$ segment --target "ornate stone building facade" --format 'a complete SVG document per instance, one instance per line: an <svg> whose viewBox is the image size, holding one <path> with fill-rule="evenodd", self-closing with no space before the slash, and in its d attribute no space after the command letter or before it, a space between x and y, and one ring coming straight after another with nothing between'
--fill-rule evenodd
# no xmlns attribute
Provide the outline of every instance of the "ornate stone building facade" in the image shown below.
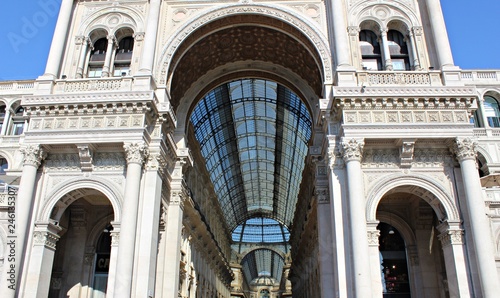
<svg viewBox="0 0 500 298"><path fill-rule="evenodd" d="M496 178L500 169L500 71L464 70L454 65L440 4L438 0L317 0L301 1L63 0L44 74L33 81L0 81L0 148L1 176L6 190L0 196L0 231L1 297L240 297L251 298L276 297L497 297L500 290L497 268L500 264L500 186Z"/></svg>

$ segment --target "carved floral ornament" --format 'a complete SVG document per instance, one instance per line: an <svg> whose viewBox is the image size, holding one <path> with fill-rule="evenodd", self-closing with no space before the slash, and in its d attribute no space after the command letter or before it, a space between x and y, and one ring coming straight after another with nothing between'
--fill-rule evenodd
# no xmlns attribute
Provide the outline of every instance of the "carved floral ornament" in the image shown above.
<svg viewBox="0 0 500 298"><path fill-rule="evenodd" d="M24 156L23 164L26 165L31 165L37 168L39 167L42 160L47 156L47 152L38 144L30 144L20 149L21 152Z"/></svg>
<svg viewBox="0 0 500 298"><path fill-rule="evenodd" d="M455 154L459 162L460 161L468 159L472 159L475 160L476 158L477 150L476 152L477 143L476 141L470 138L457 138L453 144L451 149L454 154Z"/></svg>
<svg viewBox="0 0 500 298"><path fill-rule="evenodd" d="M362 153L364 146L364 141L361 139L353 139L347 140L343 139L341 145L342 145L341 150L344 160L345 161L357 160L360 161L362 157Z"/></svg>
<svg viewBox="0 0 500 298"><path fill-rule="evenodd" d="M149 152L148 148L145 144L141 142L142 143L133 143L125 144L124 147L125 152L126 156L127 164L133 163L137 163L142 165L144 163L145 159L149 154Z"/></svg>

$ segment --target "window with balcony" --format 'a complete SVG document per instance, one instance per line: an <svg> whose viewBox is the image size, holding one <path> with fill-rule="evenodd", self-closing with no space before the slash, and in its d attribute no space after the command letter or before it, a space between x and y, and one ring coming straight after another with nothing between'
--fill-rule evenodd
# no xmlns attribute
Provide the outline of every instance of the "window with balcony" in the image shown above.
<svg viewBox="0 0 500 298"><path fill-rule="evenodd" d="M485 116L488 122L489 127L497 128L500 127L500 109L498 101L493 97L491 96L485 96L484 99L484 110Z"/></svg>
<svg viewBox="0 0 500 298"><path fill-rule="evenodd" d="M130 74L130 67L133 53L134 41L133 37L128 37L122 38L119 44L116 53L114 61L114 67L113 76L125 76Z"/></svg>
<svg viewBox="0 0 500 298"><path fill-rule="evenodd" d="M100 38L94 43L93 48L90 54L88 70L87 76L90 78L101 77L105 60L106 55L106 51L108 42L106 38Z"/></svg>
<svg viewBox="0 0 500 298"><path fill-rule="evenodd" d="M407 44L404 36L399 31L393 30L388 30L387 36L389 47L390 56L392 61L393 70L400 71L410 70L410 66L409 55Z"/></svg>
<svg viewBox="0 0 500 298"><path fill-rule="evenodd" d="M373 32L369 30L361 30L359 34L359 39L361 51L362 59L362 66L364 70L382 70L382 61L380 45L378 41L377 35Z"/></svg>
<svg viewBox="0 0 500 298"><path fill-rule="evenodd" d="M12 125L10 131L10 135L20 135L24 132L24 128L25 120L23 115L24 113L24 108L20 105L16 110L16 111L12 118Z"/></svg>

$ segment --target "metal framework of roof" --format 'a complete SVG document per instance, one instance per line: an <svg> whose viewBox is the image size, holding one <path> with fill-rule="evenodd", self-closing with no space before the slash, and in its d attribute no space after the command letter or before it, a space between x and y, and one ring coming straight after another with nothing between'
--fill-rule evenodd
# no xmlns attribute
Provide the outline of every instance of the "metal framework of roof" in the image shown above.
<svg viewBox="0 0 500 298"><path fill-rule="evenodd" d="M233 242L238 243L286 243L289 239L289 229L293 219L308 148L308 143L312 134L312 122L310 114L305 105L297 95L287 88L274 82L260 79L243 79L223 84L214 89L201 99L192 112L190 120L193 126L195 137L198 142L227 224L233 234ZM273 270L273 277L280 280ZM257 259L263 255L253 254ZM256 277L252 270L252 278Z"/></svg>
<svg viewBox="0 0 500 298"><path fill-rule="evenodd" d="M254 281L260 277L271 277L279 283L281 281L282 271L283 273L284 259L280 255L272 250L268 249L258 249L251 252L244 257L242 261L243 272L247 282L250 285Z"/></svg>

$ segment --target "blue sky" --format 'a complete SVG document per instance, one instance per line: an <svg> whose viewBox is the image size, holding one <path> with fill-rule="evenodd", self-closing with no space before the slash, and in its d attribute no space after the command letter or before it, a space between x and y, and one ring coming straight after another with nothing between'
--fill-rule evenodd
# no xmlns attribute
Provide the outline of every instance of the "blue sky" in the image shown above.
<svg viewBox="0 0 500 298"><path fill-rule="evenodd" d="M55 10L62 0L20 0L14 1L2 0L0 4L0 37L2 41L0 48L0 80L34 79L43 73L57 16ZM500 40L498 33L500 26L498 19L500 12L500 0L441 0L456 66L457 65L463 69L500 69Z"/></svg>

